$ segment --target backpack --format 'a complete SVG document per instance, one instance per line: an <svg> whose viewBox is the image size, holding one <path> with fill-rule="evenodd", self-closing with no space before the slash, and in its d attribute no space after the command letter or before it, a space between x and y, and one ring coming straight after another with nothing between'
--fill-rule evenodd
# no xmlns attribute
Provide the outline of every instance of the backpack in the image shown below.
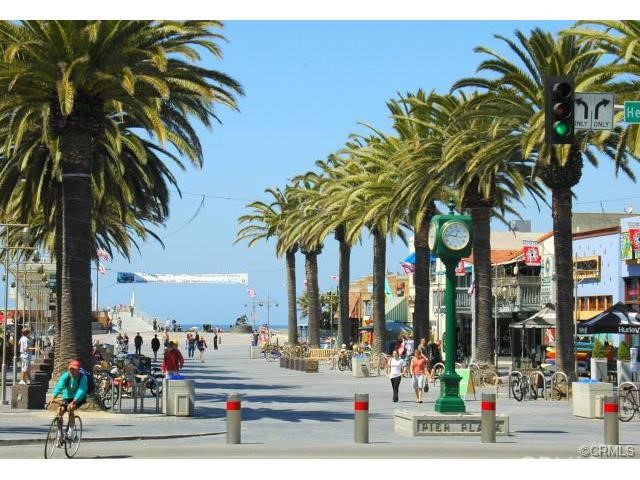
<svg viewBox="0 0 640 480"><path fill-rule="evenodd" d="M95 388L95 381L93 375L90 375L84 368L80 368L79 373L83 375L87 378L87 394L91 394L94 392ZM65 388L68 388L69 378L70 380L70 374L67 378Z"/></svg>

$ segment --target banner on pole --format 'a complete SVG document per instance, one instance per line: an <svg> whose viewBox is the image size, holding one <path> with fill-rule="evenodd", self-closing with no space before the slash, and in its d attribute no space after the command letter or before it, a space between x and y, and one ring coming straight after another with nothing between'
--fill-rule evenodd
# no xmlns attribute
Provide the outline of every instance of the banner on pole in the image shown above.
<svg viewBox="0 0 640 480"><path fill-rule="evenodd" d="M461 259L457 266L455 270L455 274L458 276L462 276L466 275L466 268L465 263L463 259Z"/></svg>
<svg viewBox="0 0 640 480"><path fill-rule="evenodd" d="M165 283L174 284L195 283L206 284L211 283L234 284L248 284L248 273L220 274L156 274L136 272L118 272L117 277L117 283Z"/></svg>
<svg viewBox="0 0 640 480"><path fill-rule="evenodd" d="M538 246L528 245L523 246L523 252L525 265L532 266L541 266L541 258Z"/></svg>

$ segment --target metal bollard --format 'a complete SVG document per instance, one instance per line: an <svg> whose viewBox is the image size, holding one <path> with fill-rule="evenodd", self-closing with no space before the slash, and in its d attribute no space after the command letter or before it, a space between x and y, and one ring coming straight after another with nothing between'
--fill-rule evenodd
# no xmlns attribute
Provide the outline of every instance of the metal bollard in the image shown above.
<svg viewBox="0 0 640 480"><path fill-rule="evenodd" d="M141 381L140 384L140 413L144 413L144 406L145 388L146 388L145 385L144 381Z"/></svg>
<svg viewBox="0 0 640 480"><path fill-rule="evenodd" d="M496 443L496 413L495 409L496 405L496 395L489 393L482 393L481 404L481 443Z"/></svg>
<svg viewBox="0 0 640 480"><path fill-rule="evenodd" d="M226 444L241 444L241 403L239 394L229 394L226 405L227 417L227 423Z"/></svg>
<svg viewBox="0 0 640 480"><path fill-rule="evenodd" d="M111 394L111 408L112 412L115 412L115 387L114 378L112 377L110 378L111 388L110 392Z"/></svg>
<svg viewBox="0 0 640 480"><path fill-rule="evenodd" d="M122 405L123 401L122 396L122 388L124 377L120 377L120 382L118 386L119 395L118 396L118 411L121 412L122 412Z"/></svg>
<svg viewBox="0 0 640 480"><path fill-rule="evenodd" d="M618 397L616 396L605 396L604 399L603 409L604 423L604 445L619 445L619 440Z"/></svg>
<svg viewBox="0 0 640 480"><path fill-rule="evenodd" d="M360 394L356 393L354 397L354 437L355 443L369 443L369 394Z"/></svg>

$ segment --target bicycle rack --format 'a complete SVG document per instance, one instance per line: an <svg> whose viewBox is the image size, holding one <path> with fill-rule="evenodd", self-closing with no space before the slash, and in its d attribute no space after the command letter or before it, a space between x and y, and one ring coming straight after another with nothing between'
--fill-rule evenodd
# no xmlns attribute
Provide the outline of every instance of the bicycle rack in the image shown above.
<svg viewBox="0 0 640 480"><path fill-rule="evenodd" d="M432 371L435 373L436 369L438 366L442 367L442 371L444 371L445 367L445 366L443 363L439 362L433 366ZM433 376L432 374L432 383L435 387L436 378L439 378L440 376L441 375L436 376L435 374Z"/></svg>
<svg viewBox="0 0 640 480"><path fill-rule="evenodd" d="M559 371L554 373L551 377L550 385L551 389L551 395L553 395L553 390L556 385L556 384L561 383L556 380L557 377L563 377L566 385L567 390L566 393L566 400L569 401L570 399L570 387L567 375L563 372Z"/></svg>
<svg viewBox="0 0 640 480"><path fill-rule="evenodd" d="M532 371L529 377L530 388L536 389L536 395L538 391L538 381L536 377L540 377L542 380L542 398L546 399L545 392L546 394L546 380L543 373L540 371Z"/></svg>

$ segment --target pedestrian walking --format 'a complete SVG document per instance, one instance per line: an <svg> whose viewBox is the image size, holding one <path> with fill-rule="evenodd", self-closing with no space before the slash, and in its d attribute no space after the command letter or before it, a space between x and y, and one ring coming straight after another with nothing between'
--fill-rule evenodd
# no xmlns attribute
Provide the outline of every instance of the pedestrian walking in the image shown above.
<svg viewBox="0 0 640 480"><path fill-rule="evenodd" d="M21 363L21 379L20 384L31 384L31 375L32 354L35 350L34 341L30 334L31 332L29 327L22 328L22 335L18 343Z"/></svg>
<svg viewBox="0 0 640 480"><path fill-rule="evenodd" d="M183 367L184 363L184 359L181 353L178 348L176 341L170 341L168 347L163 356L163 360L161 366L161 371L165 374L168 379L179 373L179 372Z"/></svg>
<svg viewBox="0 0 640 480"><path fill-rule="evenodd" d="M153 330L154 332L157 331L157 325L158 327L157 319L154 318L153 323Z"/></svg>
<svg viewBox="0 0 640 480"><path fill-rule="evenodd" d="M203 362L204 364L204 353L206 348L208 348L207 344L204 338L205 337L200 337L197 341L197 347L199 351L199 356L202 364Z"/></svg>
<svg viewBox="0 0 640 480"><path fill-rule="evenodd" d="M168 329L165 329L164 333L163 334L163 344L165 349L169 348L169 344L170 342L169 338Z"/></svg>
<svg viewBox="0 0 640 480"><path fill-rule="evenodd" d="M214 347L214 351L217 350L218 350L218 338L219 338L217 333L215 333L214 336L213 343Z"/></svg>
<svg viewBox="0 0 640 480"><path fill-rule="evenodd" d="M157 353L160 347L160 341L157 337L157 334L155 334L153 339L151 341L151 346L154 356L154 361L157 361Z"/></svg>
<svg viewBox="0 0 640 480"><path fill-rule="evenodd" d="M143 343L143 339L138 331L137 334L134 338L135 354L137 355L141 355L141 347Z"/></svg>
<svg viewBox="0 0 640 480"><path fill-rule="evenodd" d="M118 327L118 331L121 332L122 330L122 320L119 316L117 321Z"/></svg>
<svg viewBox="0 0 640 480"><path fill-rule="evenodd" d="M187 334L187 340L188 358L193 358L194 356L195 349L196 345L196 340L193 335L189 334Z"/></svg>
<svg viewBox="0 0 640 480"><path fill-rule="evenodd" d="M419 350L415 350L414 355L411 361L410 370L413 377L413 388L416 394L416 403L423 403L423 391L425 388L425 383L427 376L427 362L425 357L423 357Z"/></svg>
<svg viewBox="0 0 640 480"><path fill-rule="evenodd" d="M222 328L220 327L218 327L218 342L220 346L222 342Z"/></svg>
<svg viewBox="0 0 640 480"><path fill-rule="evenodd" d="M128 349L129 339L127 332L124 332L124 334L122 338L123 344L123 351L124 353L128 353Z"/></svg>
<svg viewBox="0 0 640 480"><path fill-rule="evenodd" d="M392 387L393 393L393 402L398 402L399 387L401 380L403 371L405 367L405 361L399 357L398 350L394 350L388 364L388 373Z"/></svg>

